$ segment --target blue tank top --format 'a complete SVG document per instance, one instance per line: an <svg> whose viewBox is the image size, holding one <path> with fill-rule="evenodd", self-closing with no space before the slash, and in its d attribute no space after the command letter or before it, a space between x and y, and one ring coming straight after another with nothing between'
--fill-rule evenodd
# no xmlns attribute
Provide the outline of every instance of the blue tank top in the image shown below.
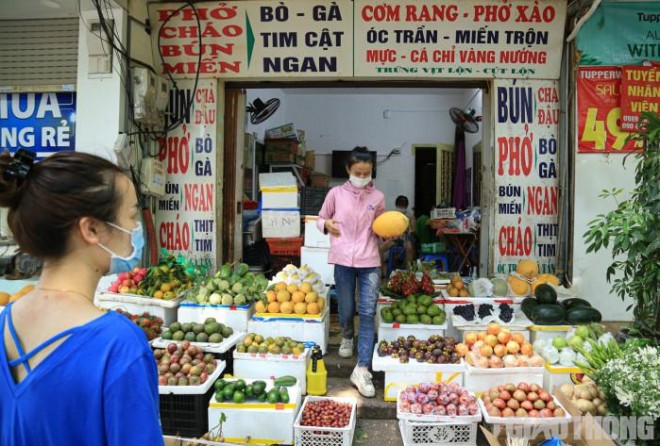
<svg viewBox="0 0 660 446"><path fill-rule="evenodd" d="M10 303L0 315L0 418L0 445L24 446L39 445L65 446L164 445L159 423L157 370L155 360L142 330L126 317L112 311L83 325L66 330L43 343L30 352L24 352L12 323ZM67 338L33 369L26 362L41 350L56 341ZM20 357L10 362L7 358L4 336L7 325ZM16 383L11 372L12 366L25 367L28 373L20 383Z"/></svg>

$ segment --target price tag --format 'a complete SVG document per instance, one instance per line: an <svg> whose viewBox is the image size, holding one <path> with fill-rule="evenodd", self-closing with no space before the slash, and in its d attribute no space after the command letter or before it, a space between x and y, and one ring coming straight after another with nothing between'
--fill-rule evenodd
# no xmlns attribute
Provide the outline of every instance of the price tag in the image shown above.
<svg viewBox="0 0 660 446"><path fill-rule="evenodd" d="M283 410L285 409L285 405L282 403L276 403L275 406L275 410Z"/></svg>
<svg viewBox="0 0 660 446"><path fill-rule="evenodd" d="M398 329L400 328L400 323L396 322L394 323L393 324L393 328Z"/></svg>
<svg viewBox="0 0 660 446"><path fill-rule="evenodd" d="M235 310L237 309L236 306L237 305L231 305L230 308L230 310Z"/></svg>
<svg viewBox="0 0 660 446"><path fill-rule="evenodd" d="M259 357L262 358L267 358L267 355L262 353L263 354L259 354Z"/></svg>

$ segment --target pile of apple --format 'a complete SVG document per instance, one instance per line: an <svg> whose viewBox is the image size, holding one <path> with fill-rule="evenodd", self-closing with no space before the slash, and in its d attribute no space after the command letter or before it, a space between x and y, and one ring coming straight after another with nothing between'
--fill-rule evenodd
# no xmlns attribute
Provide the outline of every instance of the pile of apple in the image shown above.
<svg viewBox="0 0 660 446"><path fill-rule="evenodd" d="M125 294L129 293L134 294L137 292L140 282L142 282L147 274L147 268L141 268L136 267L132 271L119 273L116 280L109 287L108 291L112 293L118 293Z"/></svg>
<svg viewBox="0 0 660 446"><path fill-rule="evenodd" d="M527 341L521 333L511 333L509 329L501 327L498 323L489 323L486 331L478 332L466 332L464 342L456 345L456 350L458 354L466 358L466 362L472 366L482 368L525 367L541 367L545 364L543 357L535 353L532 344Z"/></svg>
<svg viewBox="0 0 660 446"><path fill-rule="evenodd" d="M443 416L469 416L476 415L479 411L476 398L467 391L455 383L423 383L408 387L400 393L398 405L401 412L406 413Z"/></svg>
<svg viewBox="0 0 660 446"><path fill-rule="evenodd" d="M538 385L522 382L517 385L510 383L494 387L483 393L481 398L487 412L491 417L516 417L523 418L527 417L536 418L562 418L566 416L566 412L556 404L553 397L549 392Z"/></svg>

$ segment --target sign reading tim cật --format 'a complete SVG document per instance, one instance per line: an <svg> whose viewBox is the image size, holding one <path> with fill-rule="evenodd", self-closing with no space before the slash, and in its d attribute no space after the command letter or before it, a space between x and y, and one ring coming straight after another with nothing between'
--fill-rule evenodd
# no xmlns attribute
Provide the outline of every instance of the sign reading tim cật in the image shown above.
<svg viewBox="0 0 660 446"><path fill-rule="evenodd" d="M57 152L75 150L75 126L76 92L52 92L50 93L0 93L0 149L14 152L18 149L22 148L37 152L37 157L42 158Z"/></svg>

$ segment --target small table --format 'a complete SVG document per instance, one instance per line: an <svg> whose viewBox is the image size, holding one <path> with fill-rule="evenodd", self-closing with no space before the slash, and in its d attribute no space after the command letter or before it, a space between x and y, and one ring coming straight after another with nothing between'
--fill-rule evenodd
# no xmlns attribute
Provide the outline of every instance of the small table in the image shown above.
<svg viewBox="0 0 660 446"><path fill-rule="evenodd" d="M478 234L471 232L460 232L449 230L445 228L439 228L436 233L437 236L444 236L450 245L452 245L456 250L457 256L451 258L451 263L450 270L460 272L466 263L477 266L478 262L473 262L470 257L472 249L476 244L478 239Z"/></svg>

